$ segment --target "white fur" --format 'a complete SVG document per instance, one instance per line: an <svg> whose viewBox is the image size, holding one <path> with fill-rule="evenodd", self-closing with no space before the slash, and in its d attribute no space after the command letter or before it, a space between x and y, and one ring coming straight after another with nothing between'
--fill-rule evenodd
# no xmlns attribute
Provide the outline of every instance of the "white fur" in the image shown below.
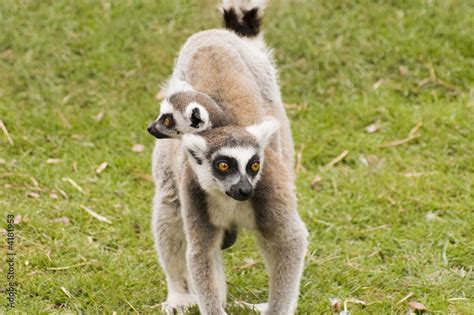
<svg viewBox="0 0 474 315"><path fill-rule="evenodd" d="M242 227L248 229L255 229L255 218L253 209L250 201L238 201L231 198L219 191L214 190L209 192L208 197L208 206L209 216L211 223L219 227L226 228L230 227L233 224L237 224L238 227Z"/></svg>
<svg viewBox="0 0 474 315"><path fill-rule="evenodd" d="M196 102L192 102L186 107L185 112L185 116L189 123L185 125L191 130L187 130L183 131L186 132L186 131L195 133L204 130L211 129L212 125L209 118L209 114L207 110L200 104ZM194 108L198 108L200 111L201 116L201 120L204 122L203 125L198 128L194 128L190 127L192 112Z"/></svg>
<svg viewBox="0 0 474 315"><path fill-rule="evenodd" d="M168 100L166 100L166 99L162 101L160 105L160 115L163 114L169 114L173 113L174 109L173 107Z"/></svg>
<svg viewBox="0 0 474 315"><path fill-rule="evenodd" d="M257 152L255 148L251 147L223 147L213 154L213 158L218 155L228 156L233 158L237 160L239 168L240 174L246 174L246 167L249 161Z"/></svg>
<svg viewBox="0 0 474 315"><path fill-rule="evenodd" d="M264 119L261 123L247 127L246 130L250 133L254 135L257 139L261 147L264 148L269 142L273 134L278 130L279 126L278 121L274 118L269 116L264 118Z"/></svg>
<svg viewBox="0 0 474 315"><path fill-rule="evenodd" d="M266 6L266 0L223 0L222 3L219 8L221 11L225 10L227 11L232 8L235 10L238 18L241 19L243 15L242 12L243 10L247 11L257 7L259 8L258 12L258 16L261 17Z"/></svg>
<svg viewBox="0 0 474 315"><path fill-rule="evenodd" d="M189 121L188 117L185 116L184 117L182 112L178 110L177 109L174 113L173 117L176 121L177 126L179 126L179 130L183 133L185 134L190 133L195 133L189 130L192 129L189 127L190 123L190 119Z"/></svg>
<svg viewBox="0 0 474 315"><path fill-rule="evenodd" d="M204 138L200 136L193 134L186 134L182 136L182 141L184 148L185 148L192 151L198 155L200 157L204 157L203 155L207 148L207 144Z"/></svg>
<svg viewBox="0 0 474 315"><path fill-rule="evenodd" d="M179 92L194 91L193 87L188 83L176 77L172 77L170 81L168 83L165 93L165 98L169 98L170 97L174 94Z"/></svg>
<svg viewBox="0 0 474 315"><path fill-rule="evenodd" d="M196 174L199 182L204 190L208 191L209 190L216 186L212 173L211 168L212 167L205 157L205 153L207 146L205 139L203 137L193 134L185 134L182 138L182 145L188 155L190 155L189 150L193 152L194 155L202 161L201 165L198 164L193 156L189 156L190 165L193 170Z"/></svg>
<svg viewBox="0 0 474 315"><path fill-rule="evenodd" d="M212 127L212 123L210 121L208 112L203 106L196 102L192 102L188 105L183 114L180 110L175 110L169 102L165 100L162 104L162 109L159 114L163 114L172 113L173 117L176 121L176 125L179 126L179 131L183 134L197 133L208 129ZM201 119L204 123L198 128L191 127L191 118L192 112L194 108L199 108L201 115Z"/></svg>

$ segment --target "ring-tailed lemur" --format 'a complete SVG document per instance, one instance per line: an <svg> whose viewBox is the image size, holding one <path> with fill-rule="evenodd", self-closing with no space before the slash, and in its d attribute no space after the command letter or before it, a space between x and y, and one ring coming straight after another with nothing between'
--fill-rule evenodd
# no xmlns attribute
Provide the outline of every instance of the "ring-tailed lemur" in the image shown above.
<svg viewBox="0 0 474 315"><path fill-rule="evenodd" d="M191 36L181 50L167 88L167 94L158 119L150 128L156 128L157 137L173 137L169 139L157 140L153 156L153 171L156 187L153 208L152 228L159 259L166 276L168 295L162 307L166 314L183 313L187 307L197 303L202 314L225 314L226 286L221 249L230 246L235 240L236 232L240 227L255 231L269 274L269 299L266 314L291 314L295 311L307 242L307 231L297 212L293 167L293 143L288 121L282 103L270 51L266 48L259 30L263 6L262 1L224 1L221 8L227 30L208 30Z"/></svg>

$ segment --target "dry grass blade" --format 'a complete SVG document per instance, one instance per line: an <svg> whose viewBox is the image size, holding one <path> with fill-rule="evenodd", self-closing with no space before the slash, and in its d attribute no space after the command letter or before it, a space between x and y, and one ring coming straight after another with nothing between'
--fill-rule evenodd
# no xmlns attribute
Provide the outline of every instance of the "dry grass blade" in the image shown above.
<svg viewBox="0 0 474 315"><path fill-rule="evenodd" d="M67 297L71 298L73 297L72 294L64 287L62 286L60 287L62 291Z"/></svg>
<svg viewBox="0 0 474 315"><path fill-rule="evenodd" d="M104 115L105 114L101 111L102 112L97 113L94 118L97 122L99 122L103 119Z"/></svg>
<svg viewBox="0 0 474 315"><path fill-rule="evenodd" d="M373 133L377 131L381 128L380 120L378 119L371 123L370 125L366 126L365 130L369 133Z"/></svg>
<svg viewBox="0 0 474 315"><path fill-rule="evenodd" d="M444 266L448 266L447 249L449 242L449 241L450 240L446 239L443 246L442 257L443 262Z"/></svg>
<svg viewBox="0 0 474 315"><path fill-rule="evenodd" d="M112 224L112 222L107 218L95 212L89 208L85 206L81 205L80 206L81 208L87 212L92 216L100 221L110 224Z"/></svg>
<svg viewBox="0 0 474 315"><path fill-rule="evenodd" d="M15 216L14 220L14 224L18 225L19 224L23 222L25 222L28 220L20 214L16 215L18 216Z"/></svg>
<svg viewBox="0 0 474 315"><path fill-rule="evenodd" d="M64 177L66 178L62 178L62 180L68 182L76 189L82 193L84 193L83 189L73 180L70 178Z"/></svg>
<svg viewBox="0 0 474 315"><path fill-rule="evenodd" d="M86 263L81 263L68 266L60 267L50 267L46 268L47 270L56 271L66 270L83 266L92 264L92 262L84 262Z"/></svg>
<svg viewBox="0 0 474 315"><path fill-rule="evenodd" d="M54 222L52 223L56 223L69 224L70 223L70 219L67 217L59 217L61 218L56 218L50 221Z"/></svg>
<svg viewBox="0 0 474 315"><path fill-rule="evenodd" d="M250 258L246 258L248 259L245 259L245 264L241 266L234 268L234 271L239 271L251 268L257 265L257 262Z"/></svg>
<svg viewBox="0 0 474 315"><path fill-rule="evenodd" d="M139 153L144 151L145 148L143 144L135 144L133 145L131 150L134 152L135 152Z"/></svg>
<svg viewBox="0 0 474 315"><path fill-rule="evenodd" d="M96 174L100 174L101 173L106 169L108 165L107 162L103 162L97 167L96 172Z"/></svg>
<svg viewBox="0 0 474 315"><path fill-rule="evenodd" d="M14 177L14 176L26 178L30 179L34 187L39 188L39 184L37 180L32 176L31 175L27 175L11 173L5 173L0 175L0 178L10 177Z"/></svg>
<svg viewBox="0 0 474 315"><path fill-rule="evenodd" d="M59 110L57 110L57 112L64 126L65 127L69 129L73 128L72 127L69 121L63 113Z"/></svg>
<svg viewBox="0 0 474 315"><path fill-rule="evenodd" d="M143 180L149 182L154 182L153 176L152 175L141 172L135 172L134 175L135 177Z"/></svg>
<svg viewBox="0 0 474 315"><path fill-rule="evenodd" d="M321 170L323 172L331 168L335 165L341 161L347 156L349 152L348 150L344 150L343 152L339 154L336 158L332 159L329 163L322 167Z"/></svg>
<svg viewBox="0 0 474 315"><path fill-rule="evenodd" d="M401 76L405 76L408 75L409 72L408 67L401 65L399 67L399 72Z"/></svg>
<svg viewBox="0 0 474 315"><path fill-rule="evenodd" d="M402 174L405 175L403 176L408 178L415 177L419 177L423 176L423 173L417 172L410 172Z"/></svg>
<svg viewBox="0 0 474 315"><path fill-rule="evenodd" d="M411 141L419 137L420 135L417 134L417 132L422 125L422 122L419 122L415 127L411 129L407 137L402 139L396 140L393 141L386 144L383 144L378 147L384 148L382 147L392 147L402 145Z"/></svg>
<svg viewBox="0 0 474 315"><path fill-rule="evenodd" d="M328 163L324 166L320 168L321 172L325 172L327 170L331 168L335 165L341 161L347 156L349 152L348 150L345 150L338 155L338 156L333 159ZM321 182L322 178L320 174L317 174L314 178L311 183L311 187L314 188Z"/></svg>
<svg viewBox="0 0 474 315"><path fill-rule="evenodd" d="M47 159L46 163L49 164L54 164L61 163L62 161L61 159L55 158L50 158L48 159Z"/></svg>
<svg viewBox="0 0 474 315"><path fill-rule="evenodd" d="M396 305L400 304L405 301L409 298L415 294L412 292L411 292L408 294L395 304L398 304Z"/></svg>
<svg viewBox="0 0 474 315"><path fill-rule="evenodd" d="M380 79L374 83L372 87L374 89L372 90L377 90L385 81L386 80L382 78Z"/></svg>
<svg viewBox="0 0 474 315"><path fill-rule="evenodd" d="M0 127L2 130L8 141L10 145L14 145L13 140L10 135L3 121L1 119L0 121Z"/></svg>
<svg viewBox="0 0 474 315"><path fill-rule="evenodd" d="M58 189L58 190L62 196L66 199L68 199L68 196L64 190Z"/></svg>
<svg viewBox="0 0 474 315"><path fill-rule="evenodd" d="M124 297L123 298L128 305L133 309L136 314L140 314L139 313L133 305Z"/></svg>
<svg viewBox="0 0 474 315"><path fill-rule="evenodd" d="M40 195L38 193L34 192L28 192L27 195L27 197L36 199L40 197Z"/></svg>
<svg viewBox="0 0 474 315"><path fill-rule="evenodd" d="M303 171L305 171L305 168L302 163L303 157L303 153L305 146L303 143L298 151L296 157L296 169L295 169L297 174L298 174Z"/></svg>
<svg viewBox="0 0 474 315"><path fill-rule="evenodd" d="M408 137L415 137L417 132L422 125L422 122L418 122L420 123L416 123L418 124L410 130Z"/></svg>
<svg viewBox="0 0 474 315"><path fill-rule="evenodd" d="M436 73L434 68L432 64L431 63L429 64L430 80L435 84L441 86L451 91L451 92L460 93L460 89L457 87L440 79L436 76Z"/></svg>
<svg viewBox="0 0 474 315"><path fill-rule="evenodd" d="M348 298L350 299L345 300L345 303L351 303L355 304L366 305L364 306L368 305L368 303L362 300L352 298Z"/></svg>

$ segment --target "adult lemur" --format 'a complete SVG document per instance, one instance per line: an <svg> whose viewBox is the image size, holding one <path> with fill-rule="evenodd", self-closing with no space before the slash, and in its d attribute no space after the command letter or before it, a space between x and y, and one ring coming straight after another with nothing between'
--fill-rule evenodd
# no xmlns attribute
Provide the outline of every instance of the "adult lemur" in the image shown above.
<svg viewBox="0 0 474 315"><path fill-rule="evenodd" d="M181 50L167 87L159 118L148 130L159 138L172 137L157 141L153 155L153 170L156 187L152 225L156 247L162 267L166 275L168 295L162 307L166 314L182 313L190 306L197 303L202 314L225 314L226 286L221 249L232 245L239 228L254 230L269 273L269 299L266 314L291 314L295 310L307 244L307 231L297 212L293 167L293 143L288 121L282 104L270 50L266 48L259 30L263 6L262 1L224 1L221 8L227 30L219 29L200 32L190 37Z"/></svg>

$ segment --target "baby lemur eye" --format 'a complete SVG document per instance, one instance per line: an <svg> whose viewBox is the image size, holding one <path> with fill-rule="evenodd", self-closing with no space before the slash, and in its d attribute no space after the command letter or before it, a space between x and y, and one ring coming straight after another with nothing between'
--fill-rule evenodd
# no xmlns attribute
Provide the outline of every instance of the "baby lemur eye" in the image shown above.
<svg viewBox="0 0 474 315"><path fill-rule="evenodd" d="M173 114L163 114L160 118L159 120L162 125L169 129L173 127L175 125L175 121L172 115Z"/></svg>
<svg viewBox="0 0 474 315"><path fill-rule="evenodd" d="M164 126L166 127L170 127L171 125L171 119L170 121L169 117L165 117L165 119L163 121Z"/></svg>

